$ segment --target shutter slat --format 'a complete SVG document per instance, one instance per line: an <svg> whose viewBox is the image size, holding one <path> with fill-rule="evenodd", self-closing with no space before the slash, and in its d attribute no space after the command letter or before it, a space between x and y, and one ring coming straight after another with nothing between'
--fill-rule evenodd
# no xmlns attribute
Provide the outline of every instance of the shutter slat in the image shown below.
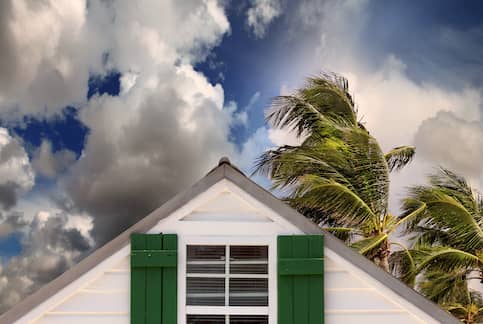
<svg viewBox="0 0 483 324"><path fill-rule="evenodd" d="M163 287L162 300L163 298L162 311L162 324L177 324L177 267L163 267L163 279L162 283ZM163 245L164 249L177 251L178 247L177 239L177 235L173 234L164 234L163 237ZM176 260L175 261L177 265L177 256L175 256Z"/></svg>
<svg viewBox="0 0 483 324"><path fill-rule="evenodd" d="M294 276L294 302L293 306L294 310L294 318L295 322L292 324L308 324L308 315L309 311L308 307L309 279L307 276ZM293 258L309 258L308 238L304 236L294 236L292 240Z"/></svg>
<svg viewBox="0 0 483 324"><path fill-rule="evenodd" d="M297 235L293 236L278 236L278 324L323 324L324 320L323 295L324 295L323 284L323 236L317 235Z"/></svg>
<svg viewBox="0 0 483 324"><path fill-rule="evenodd" d="M162 299L162 268L160 267L155 268L151 267L146 267L146 303L147 323L161 323ZM162 235L147 235L147 250L156 250L161 251L163 247Z"/></svg>

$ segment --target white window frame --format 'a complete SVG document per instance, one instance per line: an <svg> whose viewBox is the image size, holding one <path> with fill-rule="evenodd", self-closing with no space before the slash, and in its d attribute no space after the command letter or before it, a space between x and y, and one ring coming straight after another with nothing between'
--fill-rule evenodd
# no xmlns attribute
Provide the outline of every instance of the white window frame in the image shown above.
<svg viewBox="0 0 483 324"><path fill-rule="evenodd" d="M186 324L186 318L188 314L227 315L268 315L268 324L277 324L277 277L276 266L277 254L276 237L272 236L184 236L179 239L178 258L178 323L182 324ZM244 245L248 246L253 245L259 246L261 245L268 246L268 306L192 306L186 305L186 283L187 273L186 269L187 255L186 256L187 245L225 245L227 250L232 245ZM241 275L239 276L247 279L250 275ZM225 298L228 299L229 295L225 292ZM230 288L225 283L225 290ZM229 280L227 275L225 280Z"/></svg>

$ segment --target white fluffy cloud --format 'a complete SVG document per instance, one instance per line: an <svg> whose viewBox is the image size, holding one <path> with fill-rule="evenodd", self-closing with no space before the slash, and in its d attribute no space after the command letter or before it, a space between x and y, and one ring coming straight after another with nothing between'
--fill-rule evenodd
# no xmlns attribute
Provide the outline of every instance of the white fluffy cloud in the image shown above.
<svg viewBox="0 0 483 324"><path fill-rule="evenodd" d="M19 141L11 136L6 128L0 128L0 204L3 208L8 209L16 203L18 196L30 190L34 184L34 173L30 164L29 159L23 147Z"/></svg>
<svg viewBox="0 0 483 324"><path fill-rule="evenodd" d="M256 38L260 38L264 37L270 23L282 13L281 4L279 0L252 0L251 5L248 9L246 14L247 16L247 24L251 29Z"/></svg>
<svg viewBox="0 0 483 324"><path fill-rule="evenodd" d="M20 117L25 114L31 114L42 117L51 115L58 112L67 105L81 103L85 101L89 71L100 67L103 47L97 41L95 34L86 23L87 17L87 6L85 0L53 0L43 1L7 0L0 3L0 55L2 59L0 63L0 114L3 119L11 119Z"/></svg>

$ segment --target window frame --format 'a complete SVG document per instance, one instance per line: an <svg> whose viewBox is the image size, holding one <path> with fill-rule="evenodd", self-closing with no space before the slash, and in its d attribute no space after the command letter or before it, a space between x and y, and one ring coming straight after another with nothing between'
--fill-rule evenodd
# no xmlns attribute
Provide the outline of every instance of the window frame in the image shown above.
<svg viewBox="0 0 483 324"><path fill-rule="evenodd" d="M272 236L185 236L180 239L178 266L178 322L182 324L186 324L186 319L188 314L207 315L268 315L268 324L276 324L277 287L276 248L276 237ZM187 245L224 245L228 252L230 245L235 245L256 246L263 245L268 247L268 306L194 306L186 305L186 289L187 267ZM228 284L224 288L228 291ZM226 294L225 298L229 298Z"/></svg>

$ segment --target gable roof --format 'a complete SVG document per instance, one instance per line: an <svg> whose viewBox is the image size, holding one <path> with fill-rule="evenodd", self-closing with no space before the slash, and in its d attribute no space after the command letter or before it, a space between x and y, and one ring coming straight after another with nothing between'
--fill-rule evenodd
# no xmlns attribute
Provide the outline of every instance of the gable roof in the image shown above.
<svg viewBox="0 0 483 324"><path fill-rule="evenodd" d="M79 263L46 285L0 316L0 324L10 324L22 317L30 311L100 263L102 261L130 243L130 237L131 233L147 232L159 222L222 179L227 179L242 189L247 193L279 214L307 234L323 234L325 246L388 288L393 292L436 320L446 324L456 324L460 322L437 305L403 283L371 262L366 258L347 246L333 235L325 231L248 178L226 158L222 158L217 166L204 177L190 188L180 193L112 240L88 256Z"/></svg>

